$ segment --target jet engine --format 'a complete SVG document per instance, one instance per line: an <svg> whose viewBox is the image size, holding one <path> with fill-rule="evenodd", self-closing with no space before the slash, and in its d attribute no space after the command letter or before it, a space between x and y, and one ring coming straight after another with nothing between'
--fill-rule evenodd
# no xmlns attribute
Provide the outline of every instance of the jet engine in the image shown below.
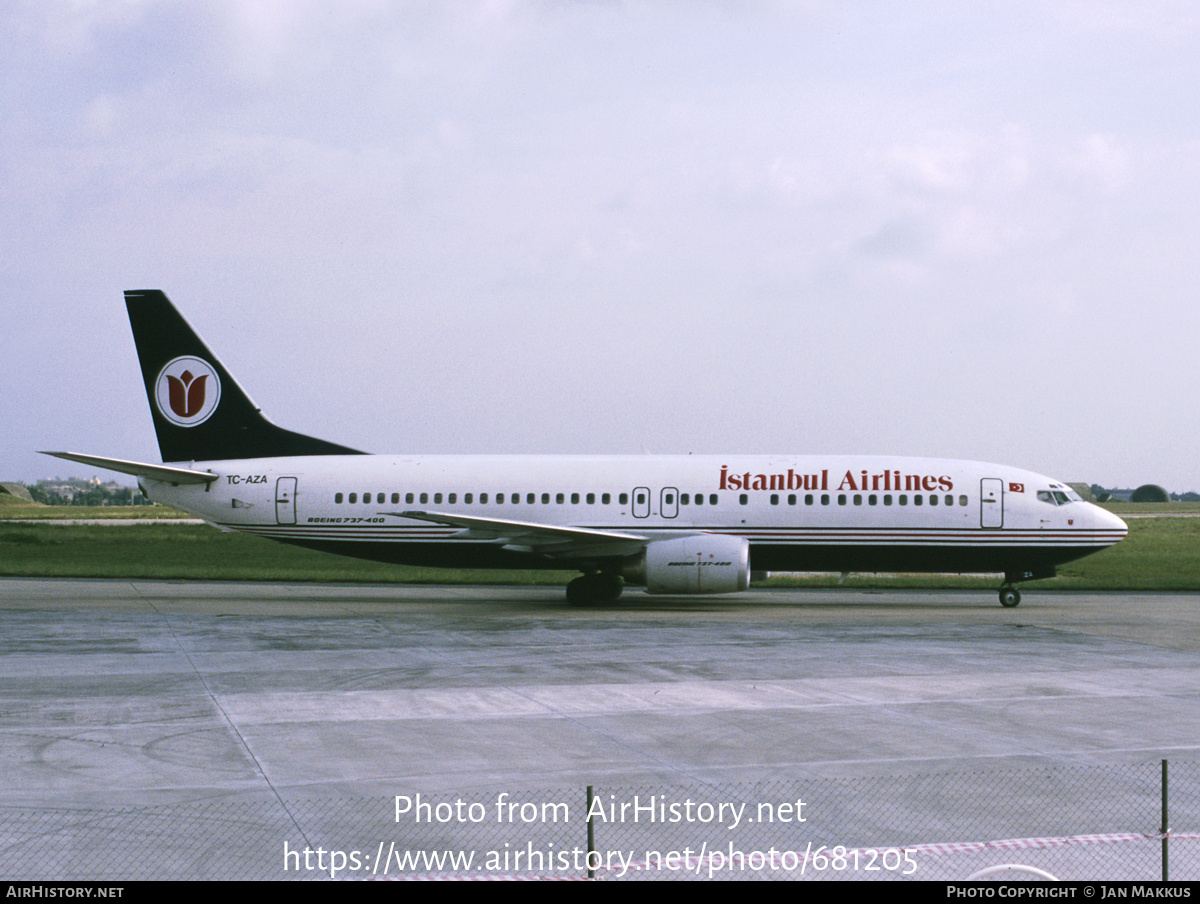
<svg viewBox="0 0 1200 904"><path fill-rule="evenodd" d="M750 580L749 541L742 537L714 534L703 534L651 542L639 556L627 561L621 574L628 583L645 586L649 593L680 594L730 593L747 590Z"/></svg>

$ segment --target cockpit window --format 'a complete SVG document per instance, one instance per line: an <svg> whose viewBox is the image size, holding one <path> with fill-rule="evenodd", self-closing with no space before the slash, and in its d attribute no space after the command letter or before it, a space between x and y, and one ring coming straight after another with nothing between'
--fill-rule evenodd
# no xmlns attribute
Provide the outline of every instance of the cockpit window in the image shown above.
<svg viewBox="0 0 1200 904"><path fill-rule="evenodd" d="M1082 501L1082 497L1077 493L1069 488L1057 489L1049 490L1039 490L1037 493L1038 500L1052 505L1067 505L1073 502Z"/></svg>

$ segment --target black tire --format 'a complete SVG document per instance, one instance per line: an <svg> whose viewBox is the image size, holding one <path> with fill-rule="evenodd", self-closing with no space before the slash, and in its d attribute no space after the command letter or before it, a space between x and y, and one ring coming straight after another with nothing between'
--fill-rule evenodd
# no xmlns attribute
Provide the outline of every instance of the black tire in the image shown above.
<svg viewBox="0 0 1200 904"><path fill-rule="evenodd" d="M571 581L566 588L566 597L568 602L576 604L603 603L613 602L620 597L624 587L624 583L620 576L607 574L591 574L582 576Z"/></svg>
<svg viewBox="0 0 1200 904"><path fill-rule="evenodd" d="M1000 588L999 595L1000 604L1006 608L1015 608L1021 603L1021 594L1016 588L1010 587Z"/></svg>

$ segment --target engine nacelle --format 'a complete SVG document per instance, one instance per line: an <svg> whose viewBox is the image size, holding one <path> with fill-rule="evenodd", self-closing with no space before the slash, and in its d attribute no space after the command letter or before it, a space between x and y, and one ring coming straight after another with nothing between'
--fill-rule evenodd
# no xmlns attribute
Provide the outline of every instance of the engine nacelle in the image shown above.
<svg viewBox="0 0 1200 904"><path fill-rule="evenodd" d="M739 592L747 589L750 581L749 541L742 537L713 534L706 534L651 542L641 555L627 563L622 574L628 583L644 585L649 593L678 594L699 594Z"/></svg>

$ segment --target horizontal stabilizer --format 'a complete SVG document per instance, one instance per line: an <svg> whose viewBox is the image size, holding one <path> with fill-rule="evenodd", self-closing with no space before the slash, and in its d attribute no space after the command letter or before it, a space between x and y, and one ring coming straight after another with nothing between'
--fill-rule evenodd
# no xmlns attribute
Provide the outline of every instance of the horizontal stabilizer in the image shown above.
<svg viewBox="0 0 1200 904"><path fill-rule="evenodd" d="M64 459L148 479L170 483L176 485L210 483L218 479L219 475L211 472L168 466L66 452L55 452L45 451L41 453Z"/></svg>

